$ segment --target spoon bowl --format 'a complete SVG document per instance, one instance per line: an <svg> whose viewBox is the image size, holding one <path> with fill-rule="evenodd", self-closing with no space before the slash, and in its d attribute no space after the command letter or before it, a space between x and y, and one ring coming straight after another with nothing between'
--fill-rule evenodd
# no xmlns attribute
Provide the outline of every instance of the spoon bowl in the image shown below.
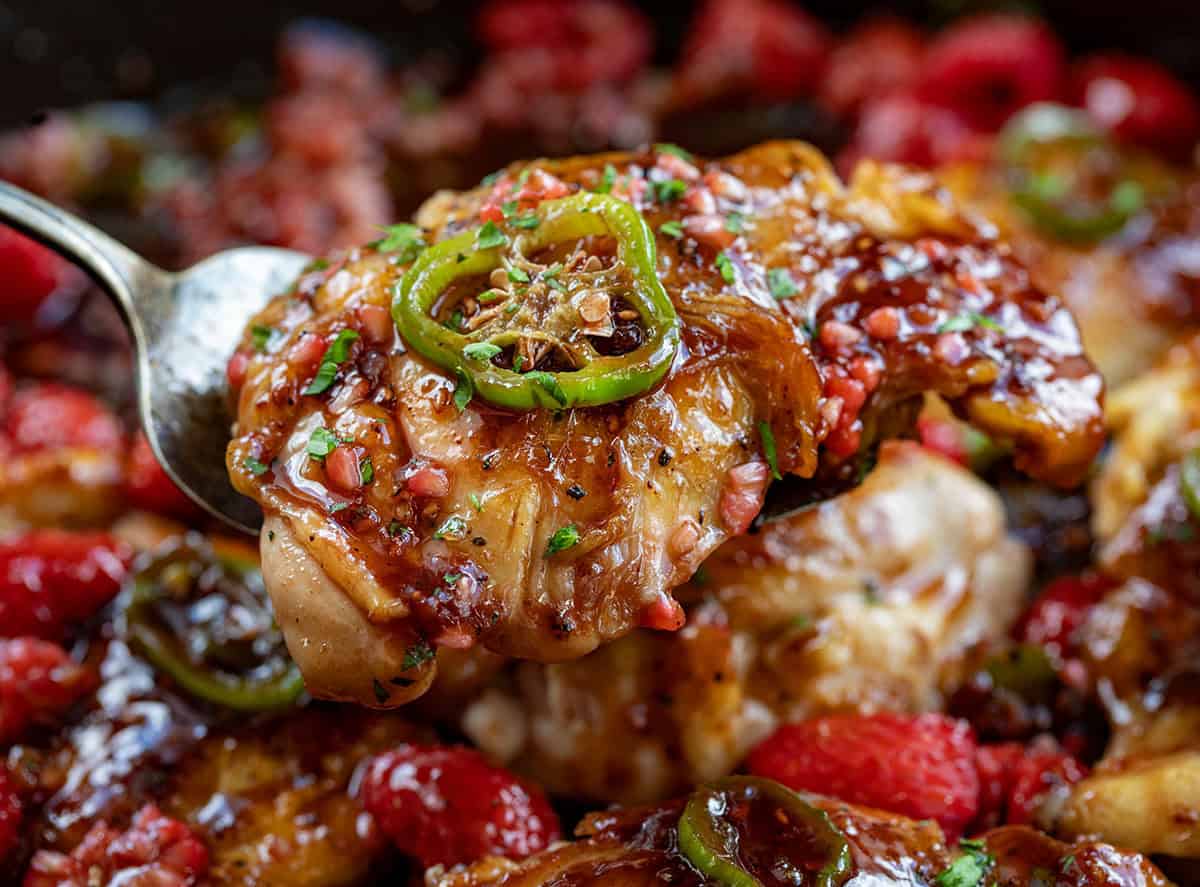
<svg viewBox="0 0 1200 887"><path fill-rule="evenodd" d="M257 534L263 518L257 505L231 488L224 460L233 420L225 369L227 362L240 343L247 320L277 294L286 290L311 260L306 254L272 247L243 247L221 252L182 272L169 272L155 266L85 221L15 186L0 181L0 220L44 243L85 269L113 299L133 337L138 411L149 445L171 479L204 510L242 532Z"/></svg>

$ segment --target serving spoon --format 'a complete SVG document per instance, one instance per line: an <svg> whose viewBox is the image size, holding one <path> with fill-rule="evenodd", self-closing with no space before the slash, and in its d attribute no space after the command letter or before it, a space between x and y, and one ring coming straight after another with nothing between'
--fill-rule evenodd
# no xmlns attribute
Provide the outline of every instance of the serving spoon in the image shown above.
<svg viewBox="0 0 1200 887"><path fill-rule="evenodd" d="M87 271L111 297L132 334L138 411L149 445L171 480L204 510L245 533L257 534L263 518L257 504L236 492L229 482L224 460L232 423L225 366L241 340L248 318L294 281L311 258L295 251L270 247L240 247L221 252L179 273L164 271L83 220L15 186L0 181L0 220L46 244Z"/></svg>
<svg viewBox="0 0 1200 887"><path fill-rule="evenodd" d="M244 533L257 535L263 519L257 504L236 492L229 482L224 459L232 425L225 366L241 340L247 319L293 282L312 257L277 247L242 247L220 252L179 273L159 268L87 222L11 184L0 182L0 220L34 237L82 267L102 286L119 310L132 335L139 418L151 448L171 480L205 511ZM817 489L813 483L791 477L770 486L758 521L772 521L796 513L857 484L861 476L835 489Z"/></svg>

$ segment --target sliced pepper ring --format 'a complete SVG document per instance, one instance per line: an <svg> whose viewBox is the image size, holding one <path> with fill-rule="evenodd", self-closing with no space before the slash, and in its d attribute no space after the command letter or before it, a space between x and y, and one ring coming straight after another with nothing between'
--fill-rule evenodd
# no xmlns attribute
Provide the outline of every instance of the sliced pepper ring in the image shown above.
<svg viewBox="0 0 1200 887"><path fill-rule="evenodd" d="M762 881L750 871L740 847L740 836L736 825L724 818L733 802L765 802L775 807L769 822L774 832L767 840L778 841L780 830L788 827L802 832L809 849L817 857L810 866L816 869L814 887L841 887L853 873L853 862L848 842L826 813L810 804L799 794L774 781L760 778L734 776L706 784L693 793L682 814L677 827L679 850L700 873L726 887L763 887ZM787 845L794 854L798 846L794 835L787 834Z"/></svg>
<svg viewBox="0 0 1200 887"><path fill-rule="evenodd" d="M496 247L480 248L477 228L426 249L401 280L392 307L394 322L406 343L425 358L472 383L474 392L493 405L518 410L602 405L635 396L653 387L668 372L680 344L680 324L673 306L657 276L654 236L636 208L607 194L579 193L539 204L534 213L537 223ZM499 303L472 317L472 328L464 332L447 326L436 319L439 302L455 281L504 269L524 277L534 254L559 244L591 237L612 237L617 247L612 267L558 271L551 279L548 268L527 287L513 286ZM591 293L614 294L637 315L642 328L641 344L623 354L602 354L591 341L580 312L583 300ZM496 363L495 357L526 338L567 360L571 368L543 371L531 366L509 368Z"/></svg>
<svg viewBox="0 0 1200 887"><path fill-rule="evenodd" d="M137 573L123 597L123 608L116 625L128 644L191 696L228 708L246 712L278 709L292 704L305 691L301 672L288 655L270 609L256 562L215 554L202 537L192 535L159 553Z"/></svg>
<svg viewBox="0 0 1200 887"><path fill-rule="evenodd" d="M1059 163L1057 169L1045 170L1038 164L1038 155L1050 150L1063 152L1069 161L1077 161L1087 152L1112 148L1110 139L1084 112L1051 103L1038 103L1024 110L1007 124L998 141L1000 155L1005 164L1010 193L1014 202L1038 228L1059 239L1072 242L1093 242L1119 232L1131 218L1143 209L1145 200L1142 187L1132 179L1122 178L1095 196L1083 195L1079 162Z"/></svg>

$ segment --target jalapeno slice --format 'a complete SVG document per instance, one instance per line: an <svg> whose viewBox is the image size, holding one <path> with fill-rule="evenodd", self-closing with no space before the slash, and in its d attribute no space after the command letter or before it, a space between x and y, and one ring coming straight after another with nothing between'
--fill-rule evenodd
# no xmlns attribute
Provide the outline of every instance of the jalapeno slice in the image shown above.
<svg viewBox="0 0 1200 887"><path fill-rule="evenodd" d="M543 202L508 235L494 226L468 231L425 250L401 280L391 310L400 335L413 350L467 382L475 393L493 405L518 410L602 405L635 396L654 386L667 373L680 343L679 320L657 275L654 238L637 208L607 194L582 193ZM555 262L564 245L580 242L573 254ZM499 284L469 292L472 282L495 282ZM464 315L461 303L473 309Z"/></svg>
<svg viewBox="0 0 1200 887"><path fill-rule="evenodd" d="M776 883L798 883L802 880L780 878L780 865L791 868L786 874L821 887L840 887L852 874L853 865L848 841L824 812L811 805L800 795L775 782L757 777L729 777L701 787L690 797L678 824L679 850L700 873L726 887L761 887ZM753 844L741 839L753 830L755 834ZM756 852L756 844L766 850Z"/></svg>
<svg viewBox="0 0 1200 887"><path fill-rule="evenodd" d="M1047 103L1033 105L1013 118L1002 132L998 142L1012 199L1039 229L1059 239L1074 242L1093 242L1119 232L1146 204L1142 185L1126 176L1120 156L1105 133L1081 111Z"/></svg>
<svg viewBox="0 0 1200 887"><path fill-rule="evenodd" d="M124 606L117 623L119 631L130 646L191 696L238 711L259 711L281 708L294 702L305 689L299 669L289 657L274 619L257 564L253 560L217 555L203 537L192 534L156 553L137 573L122 598Z"/></svg>

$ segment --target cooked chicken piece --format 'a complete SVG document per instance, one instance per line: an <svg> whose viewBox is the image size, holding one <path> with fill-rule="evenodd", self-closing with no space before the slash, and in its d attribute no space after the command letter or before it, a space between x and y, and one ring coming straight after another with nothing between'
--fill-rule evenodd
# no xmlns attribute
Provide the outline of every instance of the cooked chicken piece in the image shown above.
<svg viewBox="0 0 1200 887"><path fill-rule="evenodd" d="M922 392L935 389L978 426L1015 445L1019 464L1049 481L1078 481L1099 446L1101 381L1081 352L1073 321L1059 303L1032 287L1006 250L973 228L923 175L866 163L844 189L823 158L807 146L779 142L699 167L667 151L528 164L510 170L489 190L436 197L418 216L431 243L477 227L481 212L516 239L541 197L585 188L607 190L633 201L657 236L657 273L681 321L682 347L661 384L607 407L498 411L399 342L386 314L408 257L369 247L312 272L255 318L230 373L240 386L238 425L227 459L233 481L275 518L264 538L267 581L289 642L317 694L374 706L395 706L421 694L435 665L434 649L476 645L504 655L548 661L574 659L641 626L678 628L683 615L670 595L723 540L745 531L762 502L772 465L815 484L852 481L874 441L907 430ZM496 275L440 293L434 318L461 329L492 322L507 303L557 329L563 315L544 274L613 272L612 238L588 237L532 258L511 256L528 288ZM617 295L580 301L578 326L558 347L585 328L618 352L653 335L654 324ZM496 360L535 369L551 393L564 358L533 321ZM319 396L303 395L336 335L347 351L328 366ZM363 615L314 602L333 593L343 593ZM279 570L301 548L314 564ZM352 623L371 640L338 644ZM390 651L366 661L364 642Z"/></svg>
<svg viewBox="0 0 1200 887"><path fill-rule="evenodd" d="M1100 563L1109 571L1121 577L1142 577L1200 601L1200 520L1190 512L1184 497L1180 467L1185 456L1200 445L1200 337L1193 337L1172 347L1158 366L1112 393L1108 405L1107 420L1114 434L1113 447L1092 485L1093 529L1100 544Z"/></svg>
<svg viewBox="0 0 1200 887"><path fill-rule="evenodd" d="M1077 784L1055 819L1055 830L1066 835L1089 835L1143 852L1200 860L1200 705L1194 691L1200 675L1200 609L1195 602L1135 578L1109 593L1092 611L1081 632L1084 660L1100 699L1105 703L1114 730L1110 745L1090 776Z"/></svg>
<svg viewBox="0 0 1200 887"><path fill-rule="evenodd" d="M1169 887L1169 882L1148 859L1092 840L1065 844L1027 827L1013 826L993 830L957 850L947 847L938 825L808 795L806 800L825 813L847 842L850 860L847 887L885 887L889 885L984 883L1007 887L1031 887L1046 883L1075 887ZM434 868L426 873L426 887L543 887L549 885L624 887L655 887L664 883L695 887L718 882L701 877L679 849L677 833L683 801L658 807L615 811L586 817L577 832L579 839L519 863L489 858L464 870L446 873ZM753 866L761 884L808 883L816 870L823 846L820 840L798 831L774 809L755 810L758 800L714 813L738 837L732 842L741 866Z"/></svg>
<svg viewBox="0 0 1200 887"><path fill-rule="evenodd" d="M1151 202L1148 209L1131 220L1120 233L1097 244L1072 245L1040 232L1014 204L997 169L988 165L962 165L945 170L941 177L958 196L970 203L999 228L1001 236L1011 244L1014 254L1028 266L1034 284L1061 297L1076 316L1087 351L1110 386L1125 383L1155 363L1184 325L1198 326L1200 300L1200 179L1195 172L1170 168L1154 157L1130 157L1126 174L1160 196Z"/></svg>
<svg viewBox="0 0 1200 887"><path fill-rule="evenodd" d="M428 698L477 744L560 794L629 803L660 800L695 783L730 773L753 744L780 722L832 711L936 710L965 652L975 644L1003 639L1021 608L1031 569L1027 549L1006 535L1003 510L996 495L968 471L914 444L893 442L882 447L878 466L858 489L723 546L679 595L689 606L689 624L674 637L639 631L580 660L559 664L515 663L484 682L476 674L456 688L451 664Z"/></svg>
<svg viewBox="0 0 1200 887"><path fill-rule="evenodd" d="M329 887L357 883L388 856L387 846L364 823L360 803L347 792L354 770L365 757L407 741L429 739L428 734L401 718L362 710L315 706L240 723L217 719L156 684L153 669L131 655L122 642L109 643L101 671L106 680L97 693L97 708L62 734L40 765L37 754L13 750L19 759L40 771L38 792L49 797L29 829L34 848L69 852L96 821L123 829L142 804L153 802L169 815L186 822L205 843L212 867L205 882L216 887Z"/></svg>

